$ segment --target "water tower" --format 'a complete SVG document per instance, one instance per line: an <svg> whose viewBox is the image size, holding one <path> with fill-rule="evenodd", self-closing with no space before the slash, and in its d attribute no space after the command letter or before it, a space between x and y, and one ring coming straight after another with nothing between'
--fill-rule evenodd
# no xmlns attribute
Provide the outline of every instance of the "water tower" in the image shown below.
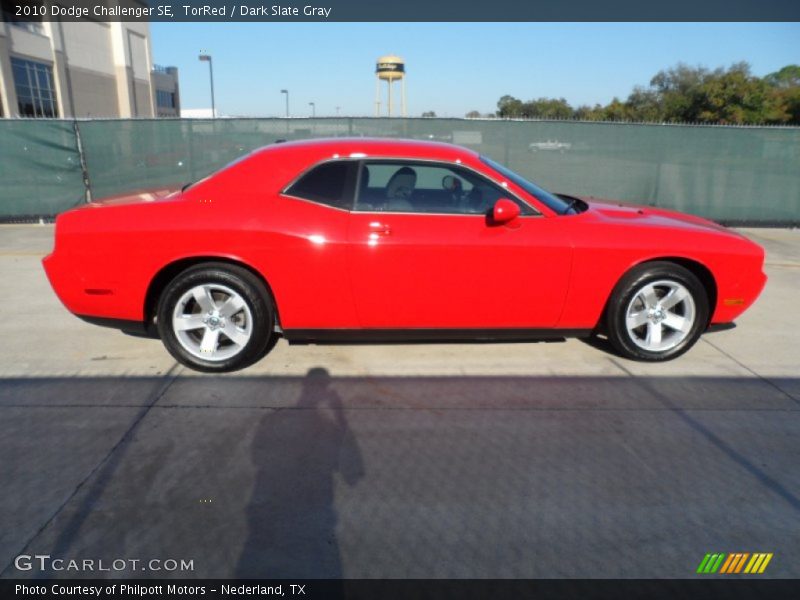
<svg viewBox="0 0 800 600"><path fill-rule="evenodd" d="M403 59L395 55L387 55L378 58L375 71L377 77L376 88L375 117L380 116L381 94L381 81L387 81L388 99L388 116L392 117L392 86L395 81L399 81L401 85L401 116L406 117L405 72L405 63Z"/></svg>

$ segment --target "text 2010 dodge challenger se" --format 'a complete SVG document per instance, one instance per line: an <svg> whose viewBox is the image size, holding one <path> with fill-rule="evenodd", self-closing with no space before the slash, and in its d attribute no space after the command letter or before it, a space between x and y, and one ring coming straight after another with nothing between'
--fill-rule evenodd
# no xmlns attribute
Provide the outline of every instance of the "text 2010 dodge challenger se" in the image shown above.
<svg viewBox="0 0 800 600"><path fill-rule="evenodd" d="M604 334L623 357L648 361L668 360L688 350L709 326L729 324L754 302L765 284L763 249L741 235L707 220L666 210L554 195L489 159L467 149L440 143L373 139L332 139L274 144L254 152L201 181L161 199L137 195L90 203L57 217L55 249L43 262L52 286L68 309L85 320L158 333L170 353L184 365L204 371L227 371L247 366L262 357L279 334L291 342L511 340Z"/></svg>

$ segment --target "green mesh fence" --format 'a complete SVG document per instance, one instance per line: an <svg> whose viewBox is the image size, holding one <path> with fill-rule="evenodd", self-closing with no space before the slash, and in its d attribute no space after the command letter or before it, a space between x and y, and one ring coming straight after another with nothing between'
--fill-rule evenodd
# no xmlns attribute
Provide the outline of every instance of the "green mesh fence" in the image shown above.
<svg viewBox="0 0 800 600"><path fill-rule="evenodd" d="M376 136L445 141L469 147L498 160L553 191L621 200L672 208L725 222L800 223L800 128L747 128L578 122L429 119L318 118L314 119L123 120L78 121L91 195L94 199L141 189L169 188L199 179L245 153L279 139L348 136ZM9 204L13 207L23 206L30 194L24 173L34 171L18 148L7 148L6 135L0 142L0 151L21 167L13 175L20 183ZM69 138L70 122L16 122L21 132L45 124ZM56 212L72 206L76 200L63 190L47 199ZM55 177L56 170L38 169L42 178ZM72 148L74 156L74 142L67 139L58 145ZM49 153L46 166L56 161ZM53 143L42 135L45 146ZM45 198L44 187L37 197Z"/></svg>
<svg viewBox="0 0 800 600"><path fill-rule="evenodd" d="M86 193L74 125L71 121L44 121L0 119L0 203L0 218L7 220L30 217L50 216L84 202Z"/></svg>
<svg viewBox="0 0 800 600"><path fill-rule="evenodd" d="M103 120L78 122L89 175L92 197L96 199L135 190L174 187L199 179L223 166L249 151L286 137L286 126L278 120L238 119L186 120Z"/></svg>

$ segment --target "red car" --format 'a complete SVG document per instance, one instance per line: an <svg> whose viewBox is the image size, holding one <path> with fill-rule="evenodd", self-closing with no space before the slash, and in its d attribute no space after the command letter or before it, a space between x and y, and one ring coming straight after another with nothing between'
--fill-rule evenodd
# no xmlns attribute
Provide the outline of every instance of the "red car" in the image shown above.
<svg viewBox="0 0 800 600"><path fill-rule="evenodd" d="M57 217L55 250L43 262L52 286L67 309L86 320L159 335L170 353L181 363L202 371L229 371L247 366L265 355L277 335L292 342L512 340L604 334L619 354L632 359L658 361L675 357L689 349L710 326L728 325L756 300L765 283L763 249L741 235L704 219L666 210L553 194L472 150L442 143L372 139L332 139L273 144L250 154L180 192L165 196L139 195L94 202Z"/></svg>

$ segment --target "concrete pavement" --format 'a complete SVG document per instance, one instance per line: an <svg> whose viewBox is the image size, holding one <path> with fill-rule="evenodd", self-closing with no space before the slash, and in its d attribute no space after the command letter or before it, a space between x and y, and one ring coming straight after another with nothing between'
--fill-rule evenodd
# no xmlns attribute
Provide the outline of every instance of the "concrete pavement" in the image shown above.
<svg viewBox="0 0 800 600"><path fill-rule="evenodd" d="M0 226L0 275L9 307L0 354L0 567L3 577L36 577L39 570L19 571L13 561L19 554L46 554L61 558L192 560L191 572L142 571L129 563L111 575L217 577L691 577L706 552L774 552L765 576L800 577L800 382L800 340L794 324L800 277L800 232L793 230L745 230L767 249L769 282L762 297L733 330L706 335L688 355L661 365L628 362L583 342L492 345L293 346L280 342L269 356L244 372L222 376L199 375L176 365L157 340L135 338L87 324L68 314L51 291L38 262L51 246L51 226ZM60 576L97 576L98 572L60 572Z"/></svg>

